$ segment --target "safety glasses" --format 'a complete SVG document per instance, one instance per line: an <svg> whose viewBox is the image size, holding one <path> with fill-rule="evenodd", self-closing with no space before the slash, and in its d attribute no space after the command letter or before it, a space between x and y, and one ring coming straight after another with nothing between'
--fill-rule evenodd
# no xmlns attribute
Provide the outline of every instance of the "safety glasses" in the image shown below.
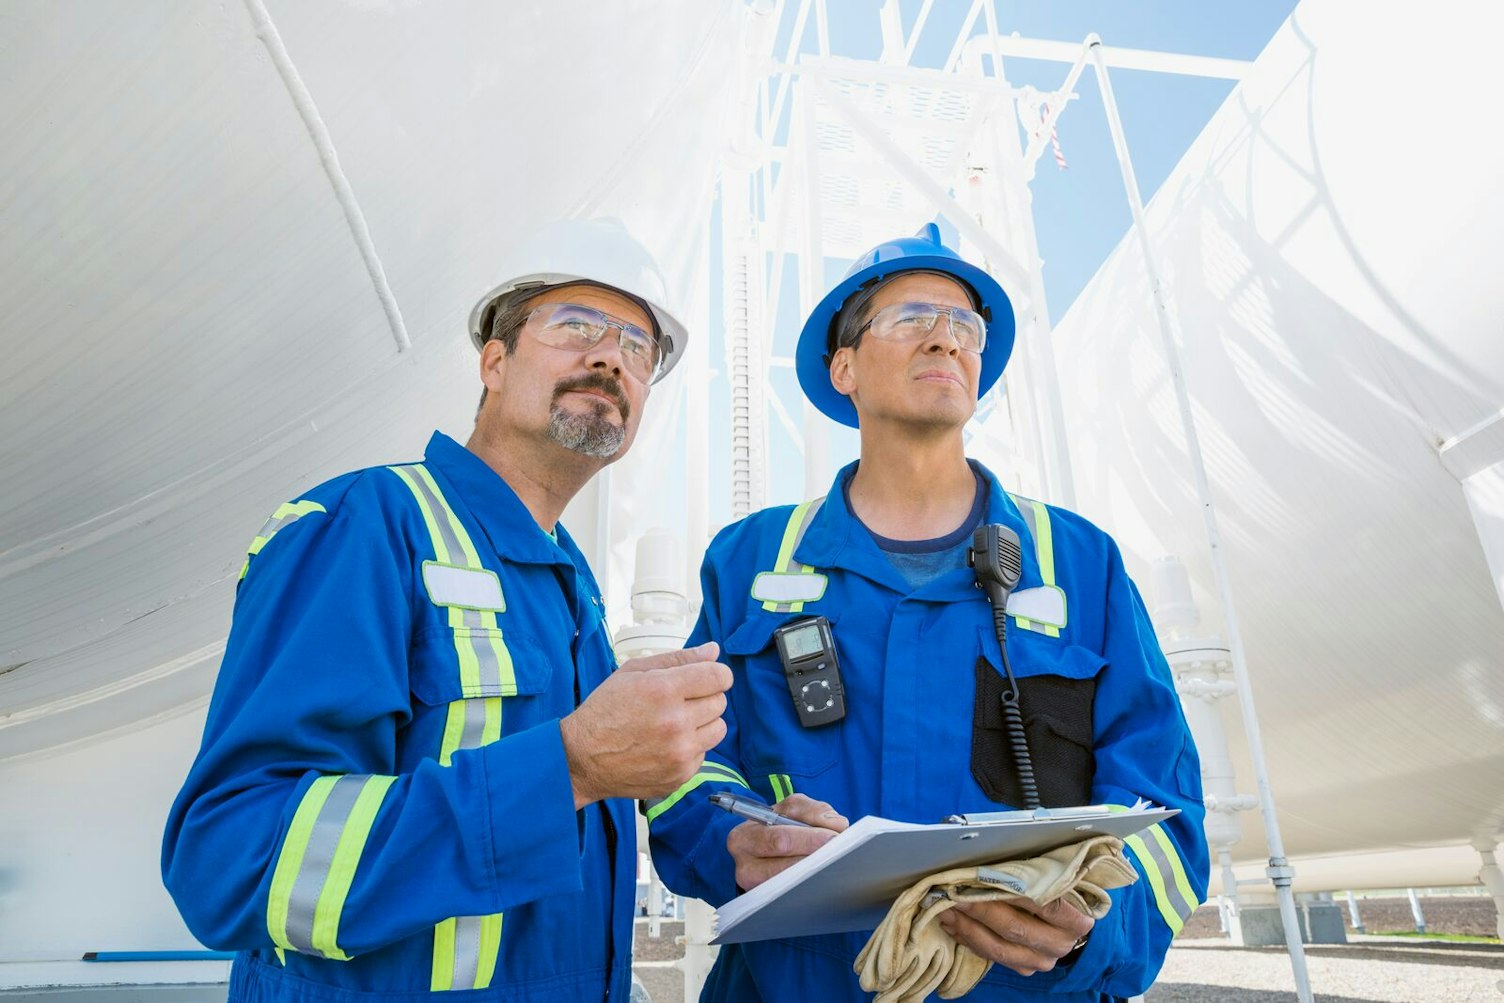
<svg viewBox="0 0 1504 1003"><path fill-rule="evenodd" d="M616 329L623 368L636 379L646 384L652 383L660 373L662 356L654 335L637 326L613 319L595 308L573 303L550 303L538 307L529 313L523 328L539 342L558 349L582 353L594 347L610 329Z"/></svg>
<svg viewBox="0 0 1504 1003"><path fill-rule="evenodd" d="M960 349L979 354L986 345L986 323L977 312L964 307L944 306L920 302L903 302L889 305L880 310L857 331L858 335L870 329L873 336L886 341L905 342L919 340L929 336L943 317L947 319L950 332Z"/></svg>

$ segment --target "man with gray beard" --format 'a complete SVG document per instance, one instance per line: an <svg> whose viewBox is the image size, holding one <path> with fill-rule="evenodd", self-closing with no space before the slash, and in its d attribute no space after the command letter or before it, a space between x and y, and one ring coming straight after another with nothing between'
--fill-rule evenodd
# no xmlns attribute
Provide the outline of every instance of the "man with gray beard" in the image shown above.
<svg viewBox="0 0 1504 1003"><path fill-rule="evenodd" d="M726 731L721 717L731 677L714 643L616 665L596 578L557 519L587 479L631 447L651 387L683 353L686 331L669 309L662 279L648 254L613 220L557 224L519 248L521 257L471 311L470 326L485 392L467 445L435 432L422 462L367 469L336 478L279 507L253 540L238 584L233 622L199 754L169 817L163 852L163 878L193 932L207 946L236 951L229 999L348 1003L465 989L478 999L578 1000L628 997L637 860L633 798L667 795L687 780Z"/></svg>

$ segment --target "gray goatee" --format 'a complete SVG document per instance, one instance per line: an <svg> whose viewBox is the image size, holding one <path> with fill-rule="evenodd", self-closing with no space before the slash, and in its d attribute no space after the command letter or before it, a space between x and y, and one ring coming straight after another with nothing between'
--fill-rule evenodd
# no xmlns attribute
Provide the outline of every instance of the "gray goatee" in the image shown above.
<svg viewBox="0 0 1504 1003"><path fill-rule="evenodd" d="M590 413L571 412L556 406L551 410L548 433L553 440L568 449L594 458L610 458L619 451L625 439L625 428L610 421L608 417L609 406L603 402L592 408Z"/></svg>

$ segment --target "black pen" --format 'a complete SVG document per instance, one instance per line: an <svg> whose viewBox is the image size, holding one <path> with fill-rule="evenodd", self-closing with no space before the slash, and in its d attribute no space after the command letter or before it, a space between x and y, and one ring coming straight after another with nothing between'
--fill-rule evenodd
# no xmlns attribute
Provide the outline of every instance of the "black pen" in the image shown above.
<svg viewBox="0 0 1504 1003"><path fill-rule="evenodd" d="M807 823L778 814L760 801L733 794L720 792L709 795L709 801L715 806L740 817L766 825L780 825L806 827L812 827Z"/></svg>

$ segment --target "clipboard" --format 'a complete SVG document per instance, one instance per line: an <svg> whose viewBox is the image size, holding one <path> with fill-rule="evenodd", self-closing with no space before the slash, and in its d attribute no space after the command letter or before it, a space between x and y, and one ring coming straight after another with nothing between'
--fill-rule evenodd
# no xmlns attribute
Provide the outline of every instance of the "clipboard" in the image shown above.
<svg viewBox="0 0 1504 1003"><path fill-rule="evenodd" d="M1097 806L956 816L940 824L904 823L875 816L865 816L819 850L718 910L714 945L876 929L897 897L919 879L947 869L1026 858L1102 833L1124 838L1180 812L1142 805L1124 810Z"/></svg>

